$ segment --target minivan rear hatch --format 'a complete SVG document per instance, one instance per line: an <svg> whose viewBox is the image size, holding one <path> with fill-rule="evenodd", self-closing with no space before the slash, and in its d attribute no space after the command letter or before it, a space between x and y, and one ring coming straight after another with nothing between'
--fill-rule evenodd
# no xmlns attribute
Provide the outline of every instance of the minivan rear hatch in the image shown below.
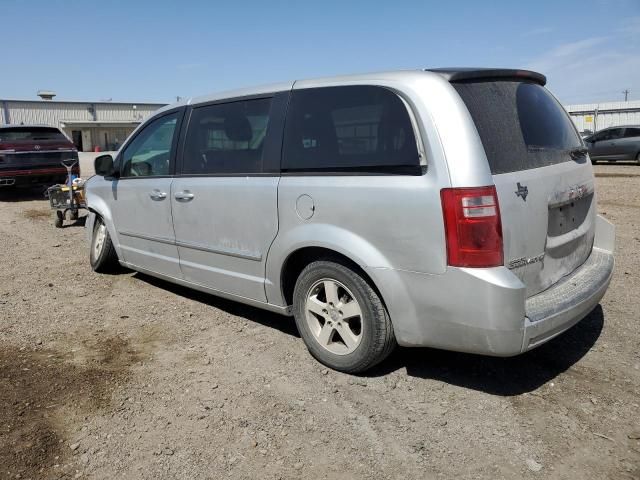
<svg viewBox="0 0 640 480"><path fill-rule="evenodd" d="M503 231L505 265L526 284L528 297L548 288L583 264L591 252L595 229L595 206L593 172L583 144L569 117L563 108L544 86L544 76L517 75L500 77L449 79L471 114L484 147L498 195Z"/></svg>

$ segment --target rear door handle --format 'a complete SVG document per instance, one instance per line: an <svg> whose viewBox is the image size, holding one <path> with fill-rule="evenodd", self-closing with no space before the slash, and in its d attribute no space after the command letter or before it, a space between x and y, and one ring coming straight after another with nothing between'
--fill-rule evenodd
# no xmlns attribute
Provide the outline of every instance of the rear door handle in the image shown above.
<svg viewBox="0 0 640 480"><path fill-rule="evenodd" d="M183 190L185 191L177 192L175 193L174 198L179 201L183 201L185 202L190 201L194 198L194 194L193 194L188 190Z"/></svg>
<svg viewBox="0 0 640 480"><path fill-rule="evenodd" d="M165 199L167 195L166 194L165 192L161 192L160 190L154 189L149 195L152 200L161 200Z"/></svg>

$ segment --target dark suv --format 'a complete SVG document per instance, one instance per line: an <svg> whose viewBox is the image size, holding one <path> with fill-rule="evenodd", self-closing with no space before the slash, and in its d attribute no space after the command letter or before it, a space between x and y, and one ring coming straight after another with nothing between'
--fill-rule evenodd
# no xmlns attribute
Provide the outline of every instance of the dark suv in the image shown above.
<svg viewBox="0 0 640 480"><path fill-rule="evenodd" d="M0 187L17 186L30 186L49 185L57 183L64 183L68 173L61 162L68 159L78 159L78 153L74 145L58 128L45 126L35 126L18 125L14 126L0 126ZM80 175L79 166L77 163L73 170L73 174Z"/></svg>
<svg viewBox="0 0 640 480"><path fill-rule="evenodd" d="M640 165L640 126L623 126L619 127L613 127L604 129L584 139L589 151L590 158L594 163L599 160L616 161L620 160L624 161L633 160Z"/></svg>

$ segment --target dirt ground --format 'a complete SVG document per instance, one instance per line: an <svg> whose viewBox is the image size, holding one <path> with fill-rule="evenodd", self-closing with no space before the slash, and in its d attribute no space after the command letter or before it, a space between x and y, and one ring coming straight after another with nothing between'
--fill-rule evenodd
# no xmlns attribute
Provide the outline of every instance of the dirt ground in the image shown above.
<svg viewBox="0 0 640 480"><path fill-rule="evenodd" d="M98 275L90 270L82 222L60 230L53 228L47 204L36 191L0 195L0 478L192 479L197 478L315 478L346 479L481 478L640 479L640 166L598 165L599 211L617 225L616 273L602 304L573 329L533 352L512 359L498 359L426 349L397 349L390 359L366 376L357 377L326 370L308 355L291 319L177 287L140 274Z"/></svg>

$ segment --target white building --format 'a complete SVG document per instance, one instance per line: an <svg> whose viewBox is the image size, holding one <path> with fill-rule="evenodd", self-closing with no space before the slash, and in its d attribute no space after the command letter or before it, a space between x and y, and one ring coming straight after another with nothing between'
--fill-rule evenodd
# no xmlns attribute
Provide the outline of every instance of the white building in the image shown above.
<svg viewBox="0 0 640 480"><path fill-rule="evenodd" d="M34 124L55 126L61 128L74 143L79 151L93 151L97 148L101 150L116 150L139 123L165 104L106 102L57 101L51 100L22 100L0 99L0 124Z"/></svg>
<svg viewBox="0 0 640 480"><path fill-rule="evenodd" d="M640 101L628 101L624 102L609 102L594 104L589 104L569 105L565 107L575 124L578 130L582 133L591 133L612 126L635 125L640 125Z"/></svg>

